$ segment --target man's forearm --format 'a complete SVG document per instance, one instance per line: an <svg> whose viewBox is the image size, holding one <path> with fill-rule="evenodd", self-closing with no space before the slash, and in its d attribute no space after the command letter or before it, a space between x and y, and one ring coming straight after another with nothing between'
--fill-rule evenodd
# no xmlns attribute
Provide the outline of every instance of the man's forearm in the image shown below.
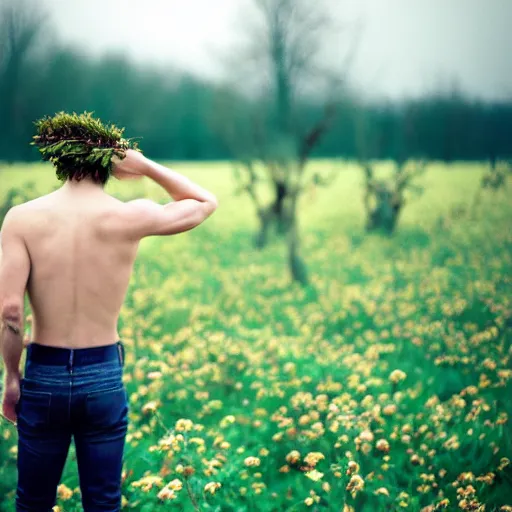
<svg viewBox="0 0 512 512"><path fill-rule="evenodd" d="M143 174L148 177L164 188L171 196L174 200L193 199L202 202L210 202L216 204L216 197L210 192L190 180L186 177L151 160L146 158Z"/></svg>
<svg viewBox="0 0 512 512"><path fill-rule="evenodd" d="M0 321L0 349L4 362L6 378L20 376L20 362L23 349L23 330L13 325Z"/></svg>

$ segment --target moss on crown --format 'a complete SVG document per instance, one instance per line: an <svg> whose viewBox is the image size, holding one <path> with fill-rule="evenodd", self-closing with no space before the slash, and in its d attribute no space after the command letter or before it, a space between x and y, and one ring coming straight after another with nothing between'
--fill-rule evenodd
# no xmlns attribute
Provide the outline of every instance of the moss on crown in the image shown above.
<svg viewBox="0 0 512 512"><path fill-rule="evenodd" d="M109 180L112 170L112 157L116 155L123 160L127 149L133 149L138 150L137 144L131 140L123 137L124 129L113 125L106 125L100 119L94 118L89 111L82 114L59 112L54 117L47 116L35 122L37 132L31 145L37 146L43 159L52 162L56 167L58 179L62 181L74 179L78 181L90 176L94 182L104 184Z"/></svg>

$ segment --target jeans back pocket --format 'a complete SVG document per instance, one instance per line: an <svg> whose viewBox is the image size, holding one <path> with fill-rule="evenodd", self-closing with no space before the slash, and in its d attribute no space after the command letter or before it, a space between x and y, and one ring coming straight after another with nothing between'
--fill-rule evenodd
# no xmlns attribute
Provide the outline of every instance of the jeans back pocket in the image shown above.
<svg viewBox="0 0 512 512"><path fill-rule="evenodd" d="M107 428L115 426L126 426L128 422L128 400L126 390L123 383L121 385L111 389L93 391L88 393L85 399L85 422L90 427Z"/></svg>
<svg viewBox="0 0 512 512"><path fill-rule="evenodd" d="M52 396L50 392L26 390L22 385L21 390L20 398L16 406L16 411L20 427L28 427L34 429L39 429L48 425L50 418L51 400Z"/></svg>

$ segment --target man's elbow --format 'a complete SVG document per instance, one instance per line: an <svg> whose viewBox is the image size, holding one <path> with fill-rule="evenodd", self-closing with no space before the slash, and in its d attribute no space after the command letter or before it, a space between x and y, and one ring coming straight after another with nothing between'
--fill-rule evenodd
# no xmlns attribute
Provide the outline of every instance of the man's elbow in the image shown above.
<svg viewBox="0 0 512 512"><path fill-rule="evenodd" d="M0 316L1 321L3 325L13 333L18 334L21 332L23 325L23 304L18 301L13 300L11 301L4 301L1 307Z"/></svg>
<svg viewBox="0 0 512 512"><path fill-rule="evenodd" d="M205 203L206 217L208 217L214 213L218 207L218 201L216 197L212 194L211 198L207 201Z"/></svg>

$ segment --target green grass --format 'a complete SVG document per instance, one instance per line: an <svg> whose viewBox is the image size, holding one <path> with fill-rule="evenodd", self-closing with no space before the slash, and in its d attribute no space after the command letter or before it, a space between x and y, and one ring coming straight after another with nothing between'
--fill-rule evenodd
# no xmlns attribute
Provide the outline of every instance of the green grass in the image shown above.
<svg viewBox="0 0 512 512"><path fill-rule="evenodd" d="M126 382L131 407L123 489L127 510L149 511L158 507L160 487L177 478L185 485L170 505L177 510L258 511L342 510L345 504L357 511L419 510L448 498L448 510L464 509L473 500L491 511L512 503L512 474L505 458L511 456L512 377L510 332L512 305L512 208L506 192L485 193L477 210L471 207L484 167L462 163L446 166L434 163L418 181L426 190L420 198L410 198L392 238L364 232L363 173L353 165L326 161L312 163L311 170L338 165L341 175L332 187L305 194L300 203L302 249L317 295L290 282L285 263L285 246L276 239L265 251L254 251L251 240L258 225L253 205L245 196L233 197L234 181L228 164L175 164L175 168L213 191L219 197L220 209L202 227L169 239L144 239L119 327L127 348ZM12 510L15 475L15 430L5 425L0 450L0 492L5 484L4 510ZM58 184L45 164L2 170L2 182L15 187L32 180L41 194ZM113 183L107 189L120 198L147 196L164 201L165 196L154 183ZM73 490L78 486L75 462L70 455L62 482ZM137 484L147 475L163 478L147 493ZM78 494L59 504L65 512L80 510ZM311 451L323 454L315 467L319 481L308 478L306 465L313 470ZM397 368L407 377L395 384L388 377ZM171 435L169 452L158 448L159 439ZM210 481L222 485L213 495L203 489ZM301 460L289 464L286 456L297 449ZM246 457L258 457L259 466L246 466ZM181 468L191 466L195 473L187 478ZM361 491L348 485L362 481Z"/></svg>

